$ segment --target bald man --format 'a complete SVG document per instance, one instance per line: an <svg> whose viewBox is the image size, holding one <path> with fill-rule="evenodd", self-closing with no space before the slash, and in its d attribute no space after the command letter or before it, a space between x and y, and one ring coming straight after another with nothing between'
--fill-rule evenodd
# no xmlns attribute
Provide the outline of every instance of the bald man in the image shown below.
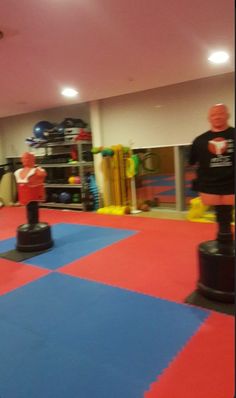
<svg viewBox="0 0 236 398"><path fill-rule="evenodd" d="M229 126L228 121L230 116L227 107L223 104L216 104L209 109L208 118L211 128L206 132L195 138L191 147L189 163L197 166L196 173L196 179L194 183L194 190L198 191L204 204L210 206L215 206L216 216L219 227L217 238L218 242L225 242L232 241L233 237L230 224L232 220L232 210L234 203L234 136L235 132L233 127Z"/></svg>

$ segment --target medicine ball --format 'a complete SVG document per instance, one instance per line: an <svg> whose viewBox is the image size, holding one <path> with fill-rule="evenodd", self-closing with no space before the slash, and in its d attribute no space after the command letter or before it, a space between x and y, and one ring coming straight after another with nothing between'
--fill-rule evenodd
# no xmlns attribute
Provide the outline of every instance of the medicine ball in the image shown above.
<svg viewBox="0 0 236 398"><path fill-rule="evenodd" d="M55 203L59 202L59 194L55 192L51 194L50 199L52 202L57 202Z"/></svg>
<svg viewBox="0 0 236 398"><path fill-rule="evenodd" d="M62 203L70 203L71 201L71 195L67 192L61 192L59 195L59 201Z"/></svg>
<svg viewBox="0 0 236 398"><path fill-rule="evenodd" d="M81 199L80 194L78 193L74 193L72 196L72 202L75 203L80 203Z"/></svg>

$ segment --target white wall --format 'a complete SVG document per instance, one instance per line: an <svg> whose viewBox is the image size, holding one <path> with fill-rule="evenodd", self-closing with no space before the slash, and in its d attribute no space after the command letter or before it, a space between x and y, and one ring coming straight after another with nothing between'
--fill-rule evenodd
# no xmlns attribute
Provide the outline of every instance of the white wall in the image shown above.
<svg viewBox="0 0 236 398"><path fill-rule="evenodd" d="M33 136L33 128L35 124L41 120L45 120L58 123L63 121L67 117L79 118L83 119L86 123L90 123L89 105L86 103L83 104L80 104L57 108L26 114L14 116L9 117L0 119L0 146L2 142L2 151L3 155L8 156L19 156L25 151L30 148L25 144L25 138ZM1 148L0 150L0 156L1 154Z"/></svg>
<svg viewBox="0 0 236 398"><path fill-rule="evenodd" d="M98 133L101 145L108 146L118 144L129 145L132 140L133 148L172 145L189 144L195 136L208 129L207 113L209 107L213 104L221 102L227 104L232 115L230 122L234 126L234 73L230 73L203 79L196 80L140 92L100 100L96 108L96 118L99 116L99 131L93 130L94 139ZM25 143L25 138L32 136L33 127L39 120L47 120L53 122L60 122L66 117L72 117L81 118L88 123L94 118L88 103L74 105L0 119L0 155L11 156L19 156L28 148ZM99 109L99 115L97 115L97 109Z"/></svg>
<svg viewBox="0 0 236 398"><path fill-rule="evenodd" d="M131 140L134 148L167 145L189 144L197 135L207 130L209 127L207 119L207 113L210 106L216 103L225 103L229 108L232 115L230 122L234 126L234 74L230 73L207 78L201 79L131 94L111 98L100 101L101 119L101 129L103 137L103 145L108 146L115 144L129 145Z"/></svg>

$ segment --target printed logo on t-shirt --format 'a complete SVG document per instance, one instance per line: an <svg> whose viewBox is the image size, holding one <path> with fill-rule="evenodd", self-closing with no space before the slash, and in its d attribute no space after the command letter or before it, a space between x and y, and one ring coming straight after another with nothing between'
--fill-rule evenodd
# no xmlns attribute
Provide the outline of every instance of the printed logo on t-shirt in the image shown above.
<svg viewBox="0 0 236 398"><path fill-rule="evenodd" d="M216 155L220 155L224 154L227 150L228 146L227 140L226 140L222 137L217 137L219 138L215 138L209 141L208 142L208 149L212 154Z"/></svg>

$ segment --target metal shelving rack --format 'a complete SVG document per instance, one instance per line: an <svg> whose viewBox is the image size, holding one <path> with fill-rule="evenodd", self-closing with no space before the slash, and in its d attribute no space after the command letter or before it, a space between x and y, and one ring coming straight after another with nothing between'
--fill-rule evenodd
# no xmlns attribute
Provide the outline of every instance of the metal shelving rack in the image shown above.
<svg viewBox="0 0 236 398"><path fill-rule="evenodd" d="M43 202L40 203L40 207L57 208L63 209L86 210L83 201L83 193L86 189L85 174L86 169L91 169L94 165L93 161L83 161L83 149L89 150L93 147L91 141L65 142L52 143L48 143L44 145L45 151L45 157L52 155L54 157L59 156L70 152L68 150L63 152L63 148L69 148L76 145L78 152L78 162L60 163L45 163L43 155L41 158L43 160L37 164L46 169L68 169L77 168L81 183L79 184L59 183L55 182L45 183L46 193L50 190L55 191L62 189L78 192L80 193L81 201L80 203L61 203L49 201ZM62 148L62 151L58 150Z"/></svg>

